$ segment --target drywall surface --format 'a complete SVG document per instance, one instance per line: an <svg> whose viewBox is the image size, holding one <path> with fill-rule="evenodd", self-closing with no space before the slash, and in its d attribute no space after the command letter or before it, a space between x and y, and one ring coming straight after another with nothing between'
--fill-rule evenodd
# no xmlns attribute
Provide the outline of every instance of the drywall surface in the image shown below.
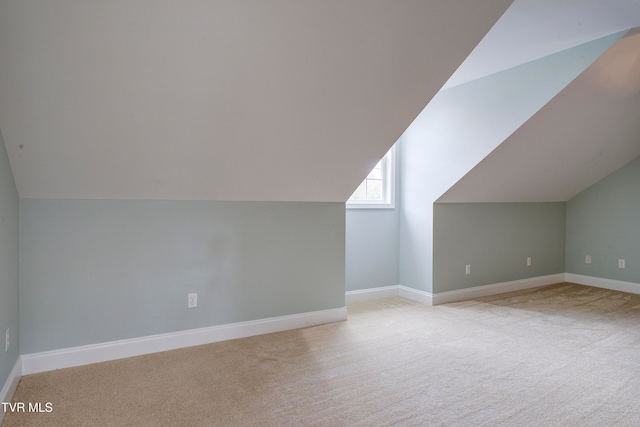
<svg viewBox="0 0 640 427"><path fill-rule="evenodd" d="M401 148L396 143L394 158L395 162L393 170L394 208L377 208L347 207L346 212L346 234L345 249L346 253L345 270L345 281L346 291L350 291L399 285L399 254L400 180L399 176Z"/></svg>
<svg viewBox="0 0 640 427"><path fill-rule="evenodd" d="M20 302L23 339L23 354L250 320L344 307L345 218L344 203L121 201L20 199L20 235L21 275ZM198 293L198 308L187 309L187 293Z"/></svg>
<svg viewBox="0 0 640 427"><path fill-rule="evenodd" d="M567 237L566 254L567 272L576 274L637 283L640 283L640 156L567 202ZM618 268L618 259L625 259L625 269ZM591 256L591 264L585 263L586 255Z"/></svg>
<svg viewBox="0 0 640 427"><path fill-rule="evenodd" d="M388 286L394 286L398 284L399 264L398 241L398 214L397 209L346 209L346 249L345 274L346 290L349 291Z"/></svg>
<svg viewBox="0 0 640 427"><path fill-rule="evenodd" d="M344 202L370 169L434 95L514 0L342 1L251 0L239 1L74 0L29 2L0 1L0 94L0 120L21 198L162 200L287 201Z"/></svg>
<svg viewBox="0 0 640 427"><path fill-rule="evenodd" d="M564 273L565 231L565 203L478 203L434 204L434 293L454 290L560 273ZM471 265L471 274L466 275L466 265ZM532 265L527 267L527 260L530 256Z"/></svg>
<svg viewBox="0 0 640 427"><path fill-rule="evenodd" d="M604 51L591 65L521 126L441 197L437 202L534 202L567 201L639 155L640 119L640 68L632 72L634 61L640 49L640 33L633 31L622 37L618 33L573 49L574 56L567 55L555 64L560 73L579 64L589 63L597 53ZM545 86L535 80L523 81L522 85ZM487 126L500 126L500 122L488 121ZM581 50L584 58L575 55L577 49Z"/></svg>
<svg viewBox="0 0 640 427"><path fill-rule="evenodd" d="M429 179L429 171L433 160L429 155L429 146L416 139L401 140L400 161L400 184L399 246L399 284L405 286L432 293L432 266L433 202L437 196L424 185Z"/></svg>
<svg viewBox="0 0 640 427"><path fill-rule="evenodd" d="M18 196L1 133L0 131L0 339L1 344L0 353L0 390L3 387L19 356L19 275L19 217L18 213L19 205ZM10 343L9 350L5 353L5 333L8 327L10 332Z"/></svg>
<svg viewBox="0 0 640 427"><path fill-rule="evenodd" d="M401 138L400 284L433 293L433 203L437 201L468 202L464 197L450 198L447 192L477 165L595 60L623 34L621 33L597 40L473 81L441 91L437 94L406 131ZM501 170L492 170L492 175L501 174ZM499 179L508 180L508 175Z"/></svg>

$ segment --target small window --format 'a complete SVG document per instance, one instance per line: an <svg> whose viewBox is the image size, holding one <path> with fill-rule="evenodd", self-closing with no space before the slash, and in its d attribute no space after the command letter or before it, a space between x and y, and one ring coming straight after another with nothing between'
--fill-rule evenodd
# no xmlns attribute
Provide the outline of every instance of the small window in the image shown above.
<svg viewBox="0 0 640 427"><path fill-rule="evenodd" d="M375 166L349 199L347 202L347 208L394 208L394 192L395 188L394 181L394 148L392 148Z"/></svg>

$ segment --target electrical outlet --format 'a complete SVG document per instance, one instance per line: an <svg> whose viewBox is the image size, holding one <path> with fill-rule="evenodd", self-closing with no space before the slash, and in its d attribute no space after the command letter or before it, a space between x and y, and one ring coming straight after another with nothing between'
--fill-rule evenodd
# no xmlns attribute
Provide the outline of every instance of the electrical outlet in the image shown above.
<svg viewBox="0 0 640 427"><path fill-rule="evenodd" d="M188 308L196 308L197 306L197 293L189 293L188 296Z"/></svg>
<svg viewBox="0 0 640 427"><path fill-rule="evenodd" d="M471 265L467 264L469 265L466 265L466 271L465 269L466 275L470 275L471 273Z"/></svg>
<svg viewBox="0 0 640 427"><path fill-rule="evenodd" d="M591 257L590 255L586 255L585 258L585 264L591 264L592 262Z"/></svg>
<svg viewBox="0 0 640 427"><path fill-rule="evenodd" d="M526 265L529 267L532 266L532 259L531 257L527 257L526 261Z"/></svg>
<svg viewBox="0 0 640 427"><path fill-rule="evenodd" d="M9 332L9 328L6 329L5 338L5 352L7 352L9 348L9 336L10 338Z"/></svg>
<svg viewBox="0 0 640 427"><path fill-rule="evenodd" d="M619 259L618 262L618 267L619 269L623 269L627 268L625 266L625 259Z"/></svg>

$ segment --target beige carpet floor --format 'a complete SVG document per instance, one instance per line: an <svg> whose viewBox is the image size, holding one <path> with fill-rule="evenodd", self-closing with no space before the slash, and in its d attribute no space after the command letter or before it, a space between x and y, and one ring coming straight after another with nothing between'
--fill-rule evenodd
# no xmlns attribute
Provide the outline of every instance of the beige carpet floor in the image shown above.
<svg viewBox="0 0 640 427"><path fill-rule="evenodd" d="M22 377L13 402L52 402L52 413L7 413L1 426L464 426L640 426L640 296L570 284L561 284L431 308L399 297L349 305L349 321L32 375Z"/></svg>

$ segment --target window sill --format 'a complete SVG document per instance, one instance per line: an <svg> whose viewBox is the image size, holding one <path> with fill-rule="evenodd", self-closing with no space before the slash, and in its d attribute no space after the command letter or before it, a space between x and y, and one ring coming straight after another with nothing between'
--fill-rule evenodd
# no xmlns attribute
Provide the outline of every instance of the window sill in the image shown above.
<svg viewBox="0 0 640 427"><path fill-rule="evenodd" d="M346 209L352 210L353 209L363 210L374 209L395 209L395 203L356 203L346 202Z"/></svg>

